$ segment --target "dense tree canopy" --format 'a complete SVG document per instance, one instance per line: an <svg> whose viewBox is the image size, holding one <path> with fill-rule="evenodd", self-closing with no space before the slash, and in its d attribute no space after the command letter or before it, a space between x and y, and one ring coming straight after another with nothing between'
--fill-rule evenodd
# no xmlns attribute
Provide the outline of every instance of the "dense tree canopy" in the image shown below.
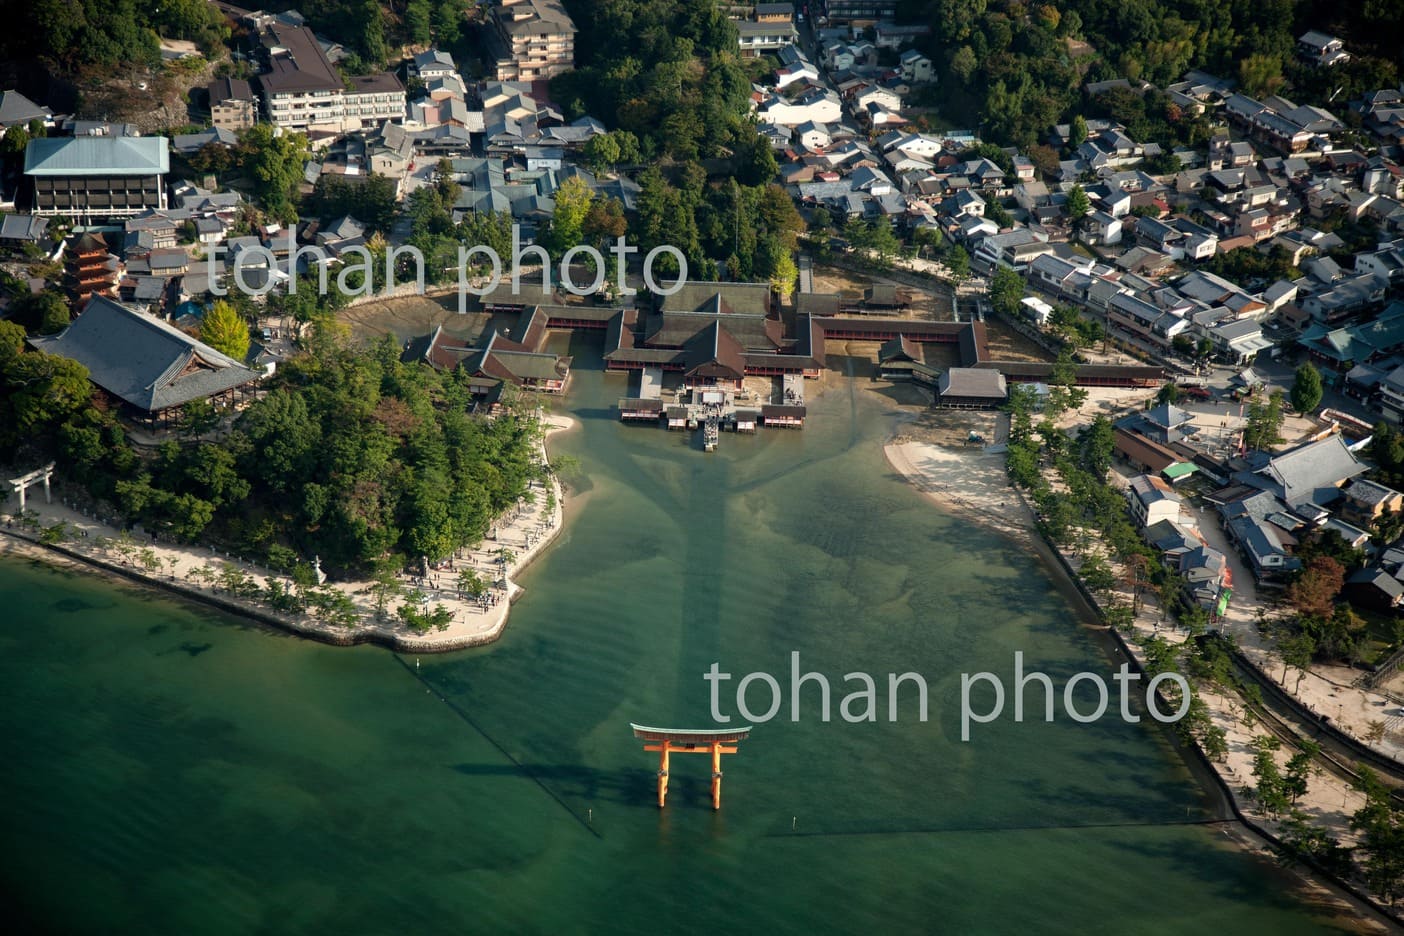
<svg viewBox="0 0 1404 936"><path fill-rule="evenodd" d="M137 0L33 0L15 6L18 13L27 21L0 31L0 43L6 59L25 59L37 55L60 71L71 72L94 68L110 73L120 68L135 66L154 67L160 60L159 42L148 12L148 5Z"/></svg>
<svg viewBox="0 0 1404 936"><path fill-rule="evenodd" d="M748 115L749 82L740 62L736 28L719 5L678 0L567 0L566 5L577 26L576 70L554 80L552 93L572 117L587 113L636 136L644 158L660 154L684 160L719 157L737 151L751 153L756 135ZM611 161L612 152L594 152L591 159L597 162L630 161L623 155Z"/></svg>
<svg viewBox="0 0 1404 936"><path fill-rule="evenodd" d="M1320 0L1074 0L1039 6L1006 0L906 0L898 10L903 19L933 26L925 46L944 73L941 115L961 125L980 126L982 136L997 143L1029 146L1055 124L1086 108L1091 113L1119 107L1133 112L1122 116L1134 138L1169 143L1199 142L1207 125L1182 112L1161 95L1124 94L1111 101L1085 102L1081 88L1087 82L1123 77L1164 87L1180 78L1190 68L1200 68L1242 82L1251 93L1270 93L1289 81L1297 102L1323 104L1340 87L1348 99L1364 90L1393 86L1404 54L1404 0L1382 0L1346 5ZM1295 37L1310 27L1332 30L1345 37L1355 58L1351 63L1325 71L1295 60ZM1074 147L1086 128L1074 127Z"/></svg>
<svg viewBox="0 0 1404 936"><path fill-rule="evenodd" d="M424 556L435 560L483 537L494 517L526 493L528 482L543 471L535 461L540 435L534 416L510 412L490 420L472 414L467 378L399 360L399 346L389 337L369 349L353 348L328 320L318 319L308 353L289 361L266 387L269 392L246 409L218 442L162 445L154 455L139 455L79 364L25 348L23 327L0 321L0 448L62 459L68 474L133 522L181 540L213 537L248 556L321 555L328 563L358 570ZM200 429L206 432L219 417L206 413Z"/></svg>

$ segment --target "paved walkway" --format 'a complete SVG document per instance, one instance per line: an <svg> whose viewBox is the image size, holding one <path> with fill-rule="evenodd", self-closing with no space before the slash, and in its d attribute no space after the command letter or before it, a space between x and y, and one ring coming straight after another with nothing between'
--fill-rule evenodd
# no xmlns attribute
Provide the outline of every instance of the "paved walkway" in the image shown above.
<svg viewBox="0 0 1404 936"><path fill-rule="evenodd" d="M376 613L372 582L359 580L328 581L326 585L346 595L355 606L359 621L350 627L319 619L311 613L292 614L275 611L265 603L233 597L208 579L228 566L236 566L262 588L274 580L290 587L291 578L205 547L151 541L151 537L135 537L132 548L120 549L121 531L58 501L46 505L41 491L26 504L45 529L61 521L66 532L60 544L71 557L120 570L127 575L142 578L198 599L215 599L223 606L234 605L300 633L340 645L374 641L407 651L433 652L479 645L495 640L505 627L510 604L522 590L512 579L552 541L563 526L563 492L554 477L547 485L532 481L530 504L524 500L501 517L485 541L430 569L427 576L398 576L405 595L391 600L384 618ZM395 609L413 599L425 610L440 606L452 613L452 621L443 629L422 634L396 618ZM479 598L458 590L458 576L467 569L475 572L490 588ZM571 428L574 422L565 416L545 417L546 435ZM6 516L6 532L33 542L39 538ZM547 491L555 493L548 511Z"/></svg>

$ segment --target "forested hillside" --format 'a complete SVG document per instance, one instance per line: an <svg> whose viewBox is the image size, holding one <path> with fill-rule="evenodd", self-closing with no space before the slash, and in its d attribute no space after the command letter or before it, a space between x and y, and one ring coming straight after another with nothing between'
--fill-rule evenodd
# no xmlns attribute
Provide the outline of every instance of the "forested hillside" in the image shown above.
<svg viewBox="0 0 1404 936"><path fill-rule="evenodd" d="M988 140L1028 146L1082 106L1085 82L1124 77L1165 85L1179 79L1189 68L1200 68L1240 82L1249 93L1292 92L1300 103L1341 103L1366 91L1398 83L1398 70L1404 62L1404 0L1376 0L1347 4L1307 0L1064 0L1042 4L1008 0L909 0L900 10L903 20L930 23L933 31L926 45L944 75L938 106L947 121L979 127ZM1295 38L1312 27L1345 37L1355 58L1349 64L1322 71L1299 62L1294 55Z"/></svg>
<svg viewBox="0 0 1404 936"><path fill-rule="evenodd" d="M269 392L242 412L218 441L194 442L220 420L208 403L186 406L181 443L167 440L152 457L140 457L100 394L95 395L82 365L39 351L24 352L24 328L10 321L0 324L0 450L20 454L28 463L57 458L69 477L149 531L180 542L215 541L281 570L314 552L335 566L364 572L387 562L393 568L421 555L436 560L483 538L495 516L525 493L530 480L537 477L538 425L528 410L487 420L469 414L470 394L464 372L445 373L399 359L399 346L389 337L367 350L355 346L325 317L315 326L308 353L287 362L263 388Z"/></svg>

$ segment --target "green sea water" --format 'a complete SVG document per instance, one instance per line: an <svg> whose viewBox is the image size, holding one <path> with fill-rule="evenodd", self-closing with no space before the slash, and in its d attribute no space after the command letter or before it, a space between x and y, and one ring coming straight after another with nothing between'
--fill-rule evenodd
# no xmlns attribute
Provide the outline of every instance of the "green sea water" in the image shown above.
<svg viewBox="0 0 1404 936"><path fill-rule="evenodd" d="M1218 815L1160 729L1109 718L1090 724L998 721L959 741L959 674L989 669L1009 681L1015 649L1060 684L1082 669L1110 676L1113 666L1040 564L1008 542L945 516L894 475L881 454L893 407L842 387L814 403L806 430L723 437L720 452L704 455L686 435L618 424L611 409L625 382L594 370L599 349L578 338L571 395L559 404L582 422L554 446L581 459L580 490L561 540L527 572L504 640L481 650L417 659L373 648L328 648L93 576L13 560L0 564L0 869L12 931L82 933L1228 933L1330 933L1341 925L1305 902L1274 867L1230 846L1221 827L1185 823ZM818 693L809 689L797 723L786 706L726 760L722 811L710 810L706 758L675 756L667 810L654 803L655 757L630 735L629 722L697 728L710 723L705 669L775 674L788 696L790 652L842 689L842 674L918 671L932 684L928 722L905 695L896 721L858 724L820 720Z"/></svg>

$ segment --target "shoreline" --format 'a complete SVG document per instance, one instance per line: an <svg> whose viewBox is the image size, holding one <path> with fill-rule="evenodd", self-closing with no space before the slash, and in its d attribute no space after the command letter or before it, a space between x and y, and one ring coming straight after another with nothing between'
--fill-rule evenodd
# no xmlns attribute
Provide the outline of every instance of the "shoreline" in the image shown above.
<svg viewBox="0 0 1404 936"><path fill-rule="evenodd" d="M259 570L245 562L202 555L211 551L188 546L153 545L152 552L166 556L172 572L149 571L133 563L129 565L102 554L81 550L73 544L85 542L87 538L58 543L41 543L36 536L13 529L0 529L0 556L14 555L71 569L100 572L137 585L154 588L301 637L334 646L377 645L395 652L445 653L487 645L499 639L505 631L512 605L526 590L513 581L561 535L566 519L564 490L553 475L544 489L555 494L554 510L547 517L540 502L517 514L476 550L490 543L503 544L504 533L525 536L521 551L500 571L507 588L501 598L485 608L460 598L455 590L448 595L426 586L424 590L435 595L435 603L456 608L452 624L438 633L419 633L392 619L348 627L323 621L304 613L293 616L176 575L179 566L201 567L217 561L250 570L254 580L283 581L287 577ZM31 504L29 508L45 519L56 520L102 534L105 529L95 521L53 504ZM567 416L547 415L543 420L542 457L548 459L547 442L552 435L572 431L579 423ZM330 584L351 596L363 597L368 581L343 581ZM536 538L532 539L531 522L535 521ZM479 560L470 557L469 562L476 568Z"/></svg>
<svg viewBox="0 0 1404 936"><path fill-rule="evenodd" d="M1101 616L1100 604L1087 592L1065 555L1037 532L1034 513L1021 493L1004 477L1004 458L980 448L968 449L897 439L903 421L900 416L882 450L889 466L927 500L952 517L975 523L1019 545L1048 566L1056 587L1068 597L1080 625L1093 632L1104 653L1114 660L1117 649L1139 673L1145 670L1137 635L1126 636L1103 623L1089 623L1083 615ZM1278 837L1251 817L1234 784L1242 781L1229 764L1212 761L1197 743L1187 744L1172 736L1168 740L1209 797L1216 801L1234 844L1271 861L1277 858ZM1328 904L1336 914L1347 914L1360 931L1399 931L1401 921L1359 888L1303 861L1305 868L1286 867L1314 902ZM1216 694L1216 699L1205 699L1214 715L1237 721L1231 712L1222 710L1233 702Z"/></svg>

